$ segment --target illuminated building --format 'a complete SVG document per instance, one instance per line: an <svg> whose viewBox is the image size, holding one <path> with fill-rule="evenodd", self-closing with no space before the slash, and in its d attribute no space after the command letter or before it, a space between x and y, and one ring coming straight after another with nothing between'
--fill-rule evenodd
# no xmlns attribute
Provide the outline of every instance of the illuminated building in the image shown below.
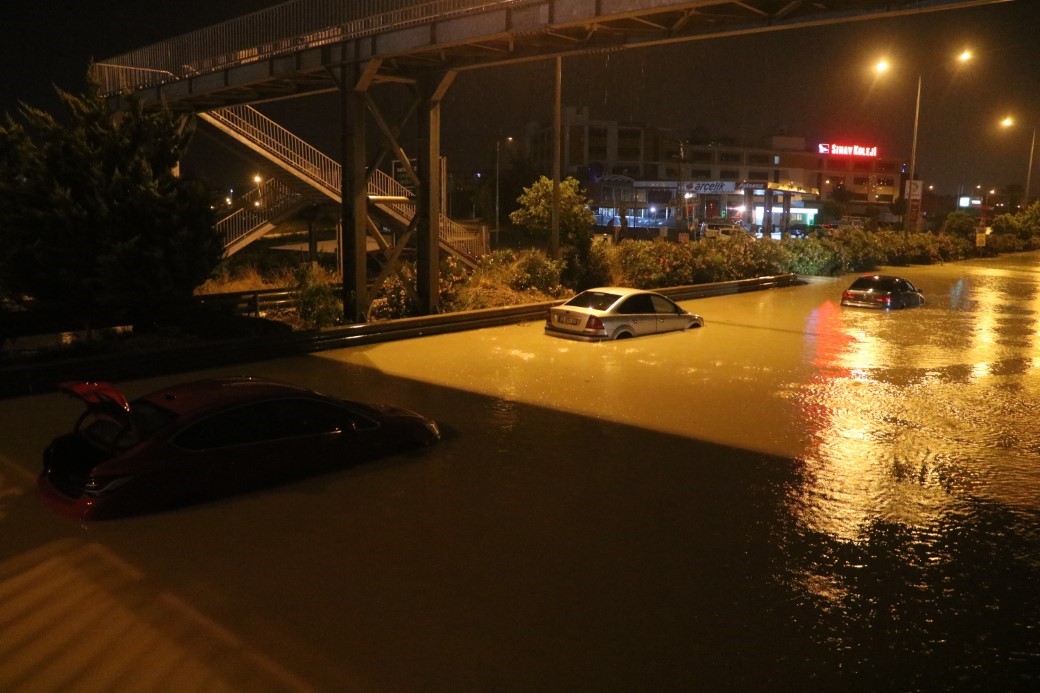
<svg viewBox="0 0 1040 693"><path fill-rule="evenodd" d="M845 204L850 215L865 215L871 206L883 222L890 216L889 205L900 197L902 160L883 157L874 143L837 141L808 143L804 137L781 135L771 136L755 147L726 140L696 142L684 139L671 130L648 126L642 123L591 119L588 108L563 108L561 150L563 175L576 177L584 185L596 204L631 217L634 225L649 224L666 209L675 209L688 202L687 192L696 196L688 211L699 218L728 216L742 205L743 189L753 184L772 184L772 188L805 191L794 199L792 223L813 223L797 211L799 207L833 198ZM527 148L535 162L549 169L553 149L551 125L540 123L527 126Z"/></svg>

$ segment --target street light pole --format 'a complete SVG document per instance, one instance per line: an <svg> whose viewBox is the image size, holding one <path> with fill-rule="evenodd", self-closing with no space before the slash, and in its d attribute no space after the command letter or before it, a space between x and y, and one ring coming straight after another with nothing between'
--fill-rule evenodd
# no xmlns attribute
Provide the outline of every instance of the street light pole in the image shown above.
<svg viewBox="0 0 1040 693"><path fill-rule="evenodd" d="M1026 188L1024 194L1025 207L1028 208L1030 196L1031 177L1036 141L1036 129L1035 126L1033 130L1027 171Z"/></svg>
<svg viewBox="0 0 1040 693"><path fill-rule="evenodd" d="M915 113L910 168L909 174L908 205L912 203L914 191L914 183L916 171L916 155L918 139L919 119L921 98L922 76L920 73L917 82L917 87ZM911 225L916 219L916 215L909 214L910 210L908 206L906 217L904 223L904 231L909 234Z"/></svg>
<svg viewBox="0 0 1040 693"><path fill-rule="evenodd" d="M917 84L917 88L915 114L910 169L910 181L914 180L916 169L916 155L918 136L919 119L921 98L922 77L919 73Z"/></svg>
<svg viewBox="0 0 1040 693"><path fill-rule="evenodd" d="M1035 149L1037 128L1034 127L1032 134L1027 170L1027 175L1025 184L1025 188L1023 192L1023 207L1029 207L1032 168L1035 155ZM1005 128L1013 127L1015 123L1015 119L1011 116L1007 116L999 123Z"/></svg>
<svg viewBox="0 0 1040 693"><path fill-rule="evenodd" d="M496 151L495 160L495 242L497 247L499 242L500 206L500 201L499 197L500 191L500 148L501 140L496 140L495 147Z"/></svg>
<svg viewBox="0 0 1040 693"><path fill-rule="evenodd" d="M496 245L498 245L500 228L500 148L502 140L498 138L495 143L495 239ZM510 143L513 137L506 137L505 140Z"/></svg>

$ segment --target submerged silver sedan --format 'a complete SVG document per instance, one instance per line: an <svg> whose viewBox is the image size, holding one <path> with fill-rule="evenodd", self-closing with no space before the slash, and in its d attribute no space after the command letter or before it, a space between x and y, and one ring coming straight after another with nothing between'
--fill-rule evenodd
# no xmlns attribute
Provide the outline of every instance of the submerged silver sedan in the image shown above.
<svg viewBox="0 0 1040 693"><path fill-rule="evenodd" d="M621 339L704 326L704 320L701 316L689 313L669 298L651 291L620 287L600 287L581 292L563 304L549 309L546 319L545 334L582 341L597 341Z"/></svg>

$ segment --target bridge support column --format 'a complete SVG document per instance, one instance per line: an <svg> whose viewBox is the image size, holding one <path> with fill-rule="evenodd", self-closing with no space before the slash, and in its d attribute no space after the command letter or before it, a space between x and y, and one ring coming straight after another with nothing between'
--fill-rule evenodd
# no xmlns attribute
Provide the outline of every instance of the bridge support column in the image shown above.
<svg viewBox="0 0 1040 693"><path fill-rule="evenodd" d="M440 311L439 283L439 247L441 218L443 214L441 190L442 186L441 151L441 103L455 76L455 71L442 75L429 74L419 81L418 86L421 105L419 115L418 158L420 178L417 194L417 289L420 314L433 314Z"/></svg>
<svg viewBox="0 0 1040 693"><path fill-rule="evenodd" d="M764 204L762 230L762 237L765 239L771 238L773 230L773 223L772 210L775 200L774 191L768 188L764 192Z"/></svg>
<svg viewBox="0 0 1040 693"><path fill-rule="evenodd" d="M791 212L792 194L789 192L782 192L782 209L781 234L782 237L787 237L789 232Z"/></svg>
<svg viewBox="0 0 1040 693"><path fill-rule="evenodd" d="M341 194L342 203L339 241L343 286L344 321L348 323L366 323L370 300L367 287L367 270L366 239L368 222L366 158L366 116L365 93L361 87L356 73L353 79L348 78L341 80L340 91L342 99L343 142Z"/></svg>

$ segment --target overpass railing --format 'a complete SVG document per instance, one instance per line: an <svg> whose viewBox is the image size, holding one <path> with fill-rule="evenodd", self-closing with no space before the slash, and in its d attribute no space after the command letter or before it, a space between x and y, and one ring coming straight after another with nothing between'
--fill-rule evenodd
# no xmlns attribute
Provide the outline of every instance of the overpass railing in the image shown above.
<svg viewBox="0 0 1040 693"><path fill-rule="evenodd" d="M104 94L132 91L218 70L325 45L452 17L544 1L539 0L340 0L294 0L104 60L92 66Z"/></svg>

